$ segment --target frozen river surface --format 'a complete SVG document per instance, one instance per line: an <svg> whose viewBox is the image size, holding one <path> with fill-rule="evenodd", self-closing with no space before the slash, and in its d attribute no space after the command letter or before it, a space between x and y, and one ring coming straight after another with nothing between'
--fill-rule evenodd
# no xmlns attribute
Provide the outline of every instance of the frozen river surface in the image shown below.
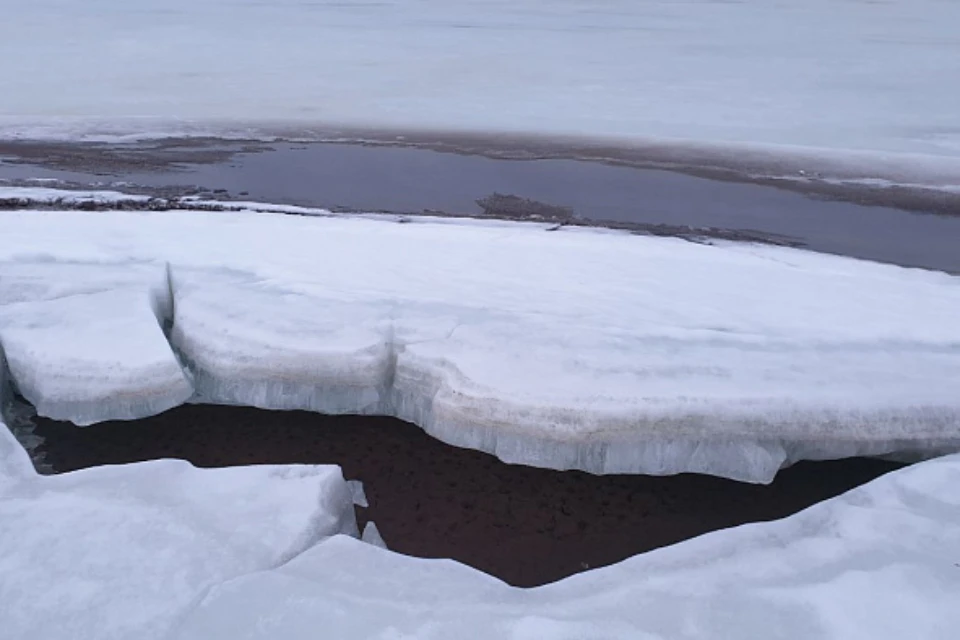
<svg viewBox="0 0 960 640"><path fill-rule="evenodd" d="M310 137L333 127L497 132L605 137L647 145L651 155L714 154L733 162L761 161L775 166L854 174L941 185L960 185L960 4L933 0L744 2L620 0L490 0L350 2L283 0L146 0L140 1L0 0L0 10L13 18L0 22L0 104L0 136L73 137L95 133L281 133Z"/></svg>

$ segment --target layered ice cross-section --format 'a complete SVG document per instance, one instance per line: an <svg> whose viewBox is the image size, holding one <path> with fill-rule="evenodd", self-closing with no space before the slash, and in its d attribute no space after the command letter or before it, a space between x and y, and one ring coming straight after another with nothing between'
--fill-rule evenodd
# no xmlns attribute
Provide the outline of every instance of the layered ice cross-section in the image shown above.
<svg viewBox="0 0 960 640"><path fill-rule="evenodd" d="M164 263L60 264L53 260L0 264L0 337L17 390L43 415L84 424L110 419L130 419L154 414L180 404L192 396L192 388L164 336L161 325L173 315Z"/></svg>
<svg viewBox="0 0 960 640"><path fill-rule="evenodd" d="M4 305L0 310L83 299L82 307L43 317L58 340L78 327L102 337L105 348L82 362L55 348L41 322L6 311L0 334L16 384L41 412L83 423L116 416L91 414L85 396L114 411L130 388L147 398L162 398L155 407L127 404L128 416L155 412L184 400L339 413L388 414L412 421L445 442L490 452L509 462L598 473L706 473L755 482L768 482L782 466L796 461L862 455L931 456L960 448L960 280L942 273L912 270L776 247L698 243L585 229L545 232L545 225L415 218L403 225L388 217L285 216L247 212L66 213L21 211L4 214L4 228L13 242L0 249L0 272L46 278L65 290L80 290L85 268L128 274L95 293ZM135 263L164 275L163 285L131 285ZM138 338L108 344L116 318ZM77 404L52 400L71 397L51 382L69 378ZM172 321L166 337L158 321L164 303ZM37 255L47 256L46 273L37 266Z"/></svg>

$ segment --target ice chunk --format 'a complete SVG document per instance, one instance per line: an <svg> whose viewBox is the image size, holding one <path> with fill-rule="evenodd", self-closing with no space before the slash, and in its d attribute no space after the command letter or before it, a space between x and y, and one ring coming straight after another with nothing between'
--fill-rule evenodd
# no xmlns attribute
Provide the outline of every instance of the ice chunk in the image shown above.
<svg viewBox="0 0 960 640"><path fill-rule="evenodd" d="M84 424L111 419L128 419L154 414L185 402L194 392L164 336L160 324L171 309L164 265L122 265L110 266L33 264L0 265L0 337L17 390L36 407L40 415Z"/></svg>
<svg viewBox="0 0 960 640"><path fill-rule="evenodd" d="M334 300L313 298L259 284L218 283L217 274L187 274L177 271L173 277L176 306L172 342L193 373L197 401L254 406L275 409L303 409L331 413L383 413L383 399L392 357L387 313L382 308L344 304Z"/></svg>
<svg viewBox="0 0 960 640"><path fill-rule="evenodd" d="M349 492L337 467L273 466L199 470L182 461L166 461L96 468L59 476L35 477L10 488L0 483L0 608L4 640L25 640L36 637L99 640L131 638L164 638L189 608L222 580L278 566L327 536L343 533L357 535ZM1 429L0 448L6 446L8 431Z"/></svg>
<svg viewBox="0 0 960 640"><path fill-rule="evenodd" d="M368 521L364 528L361 536L361 540L366 543L386 550L388 548L374 521Z"/></svg>
<svg viewBox="0 0 960 640"><path fill-rule="evenodd" d="M787 640L827 640L837 638L896 640L906 637L952 640L960 623L960 577L956 555L960 545L960 456L952 456L901 470L786 519L723 530L535 589L513 589L479 572L451 562L404 557L344 537L330 538L281 568L228 581L192 610L174 637L183 640L236 637L295 640L314 638L319 627L337 638L405 637L419 640L447 638L569 640L573 638L685 638L694 639L775 637Z"/></svg>
<svg viewBox="0 0 960 640"><path fill-rule="evenodd" d="M353 504L360 507L369 507L369 505L362 482L358 480L349 480L347 483L352 495Z"/></svg>

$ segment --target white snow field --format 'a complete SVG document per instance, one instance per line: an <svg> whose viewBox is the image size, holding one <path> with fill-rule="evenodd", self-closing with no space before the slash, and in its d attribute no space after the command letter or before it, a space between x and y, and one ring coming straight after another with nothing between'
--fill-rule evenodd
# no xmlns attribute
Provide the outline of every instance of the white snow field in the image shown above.
<svg viewBox="0 0 960 640"><path fill-rule="evenodd" d="M386 414L410 420L445 442L489 452L509 462L598 473L705 473L754 482L769 482L780 468L797 460L866 455L930 456L960 449L960 280L942 273L913 270L790 249L740 244L708 245L592 229L546 230L546 225L469 220L343 216L290 216L250 212L11 211L0 214L0 338L16 385L44 414L81 423L155 413L185 400L340 413Z"/></svg>
<svg viewBox="0 0 960 640"><path fill-rule="evenodd" d="M943 0L788 0L700 1L626 0L388 0L375 2L207 0L31 0L0 0L0 87L0 136L60 138L195 134L253 136L278 134L307 138L334 127L403 131L436 130L604 137L644 143L654 155L686 148L765 160L769 166L813 171L853 164L862 169L848 178L888 178L920 184L960 185L960 4Z"/></svg>
<svg viewBox="0 0 960 640"><path fill-rule="evenodd" d="M262 466L199 470L184 462L169 460L96 468L55 476L38 476L25 453L0 418L0 635L6 640L84 640L165 639L215 585L244 574L278 567L325 537L338 534L357 535L349 490L337 466Z"/></svg>

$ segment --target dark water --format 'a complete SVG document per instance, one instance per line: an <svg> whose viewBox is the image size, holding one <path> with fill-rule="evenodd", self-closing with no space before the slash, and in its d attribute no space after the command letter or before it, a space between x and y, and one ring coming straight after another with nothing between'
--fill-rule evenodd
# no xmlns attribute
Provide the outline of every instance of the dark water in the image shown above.
<svg viewBox="0 0 960 640"><path fill-rule="evenodd" d="M251 152L239 152L225 161L177 163L177 171L144 170L135 163L99 172L95 165L78 170L58 170L32 165L0 164L0 178L13 179L48 177L83 183L125 181L147 186L197 185L209 190L225 190L230 197L262 201L347 209L412 213L427 210L472 214L481 213L475 201L496 191L573 208L578 216L592 220L717 227L786 236L801 241L810 249L896 264L960 272L960 217L905 211L883 206L864 206L844 201L831 201L765 185L710 179L670 171L627 167L575 160L507 160L413 148L332 144L277 144Z"/></svg>

